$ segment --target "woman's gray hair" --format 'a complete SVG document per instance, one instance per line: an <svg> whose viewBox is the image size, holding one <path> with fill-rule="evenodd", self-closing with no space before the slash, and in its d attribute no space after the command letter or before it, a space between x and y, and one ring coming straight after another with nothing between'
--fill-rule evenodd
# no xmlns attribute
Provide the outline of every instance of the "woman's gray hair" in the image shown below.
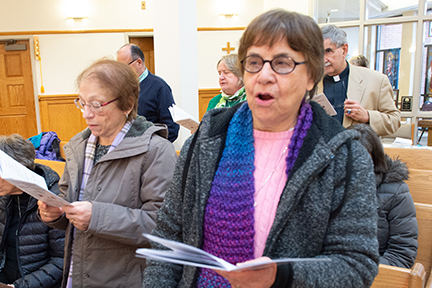
<svg viewBox="0 0 432 288"><path fill-rule="evenodd" d="M241 72L239 68L238 55L236 54L227 54L229 55L225 55L218 61L217 65L217 69L222 60L227 67L234 75L238 77L239 81L238 85L240 86L244 86L243 77Z"/></svg>
<svg viewBox="0 0 432 288"><path fill-rule="evenodd" d="M363 55L359 55L352 57L349 61L350 64L362 67L364 67L368 68L369 66L369 60Z"/></svg>
<svg viewBox="0 0 432 288"><path fill-rule="evenodd" d="M35 168L35 149L32 143L24 138L18 134L13 134L9 136L3 136L5 135L0 136L0 149L15 160L26 167L32 170L36 169Z"/></svg>
<svg viewBox="0 0 432 288"><path fill-rule="evenodd" d="M324 40L329 39L330 39L331 43L336 45L337 49L341 47L345 44L347 44L347 35L345 31L344 31L340 28L334 25L326 25L321 28Z"/></svg>

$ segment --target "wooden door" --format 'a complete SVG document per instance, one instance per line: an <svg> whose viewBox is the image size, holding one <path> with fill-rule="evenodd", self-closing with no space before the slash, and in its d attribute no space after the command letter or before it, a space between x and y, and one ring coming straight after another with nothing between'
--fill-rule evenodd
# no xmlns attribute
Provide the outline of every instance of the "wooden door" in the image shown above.
<svg viewBox="0 0 432 288"><path fill-rule="evenodd" d="M129 37L129 42L136 45L140 47L140 48L143 52L145 59L145 64L147 68L151 73L155 74L154 53L154 44L153 37Z"/></svg>
<svg viewBox="0 0 432 288"><path fill-rule="evenodd" d="M5 51L5 44L0 44L0 135L9 135L15 133L19 134L26 138L36 135L37 131L35 105L31 65L31 60L29 44L28 40L17 41L17 44L25 44L27 48L25 51Z"/></svg>

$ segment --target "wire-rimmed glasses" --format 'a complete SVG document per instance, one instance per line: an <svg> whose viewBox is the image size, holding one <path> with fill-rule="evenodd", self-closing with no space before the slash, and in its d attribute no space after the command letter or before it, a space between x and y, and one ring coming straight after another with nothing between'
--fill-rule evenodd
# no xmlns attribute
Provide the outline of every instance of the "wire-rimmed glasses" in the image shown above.
<svg viewBox="0 0 432 288"><path fill-rule="evenodd" d="M102 103L95 101L88 103L88 104L81 100L81 99L78 98L74 100L74 102L77 108L80 109L81 112L84 113L84 109L86 105L87 106L94 112L98 112L99 109L119 99L120 98L116 98L110 101L103 103Z"/></svg>

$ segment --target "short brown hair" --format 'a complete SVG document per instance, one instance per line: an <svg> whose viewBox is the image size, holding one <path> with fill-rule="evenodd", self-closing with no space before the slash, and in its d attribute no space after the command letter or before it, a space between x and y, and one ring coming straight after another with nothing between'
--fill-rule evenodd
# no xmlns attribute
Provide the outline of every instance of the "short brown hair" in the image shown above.
<svg viewBox="0 0 432 288"><path fill-rule="evenodd" d="M250 47L256 45L258 46L267 45L271 46L282 39L286 39L289 45L294 51L301 52L305 58L307 68L310 76L314 82L314 86L309 93L311 99L315 93L317 85L323 76L324 70L324 51L322 34L320 29L313 19L308 16L293 12L288 11L281 9L273 9L258 16L248 25L240 40L238 56L240 61L246 57L247 51ZM239 65L243 75L244 73L244 67Z"/></svg>
<svg viewBox="0 0 432 288"><path fill-rule="evenodd" d="M114 102L119 109L123 111L127 111L132 108L132 109L128 116L128 120L135 119L137 116L137 110L139 94L139 84L136 75L128 65L111 59L102 59L93 63L78 76L76 82L78 88L82 81L91 79L96 81L104 88L111 92L114 98L120 98Z"/></svg>

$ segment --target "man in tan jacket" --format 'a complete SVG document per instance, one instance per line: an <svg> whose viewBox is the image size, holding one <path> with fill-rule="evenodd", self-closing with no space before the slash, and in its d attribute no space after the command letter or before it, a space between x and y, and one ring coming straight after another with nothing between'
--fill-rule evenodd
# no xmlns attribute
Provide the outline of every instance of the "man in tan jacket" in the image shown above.
<svg viewBox="0 0 432 288"><path fill-rule="evenodd" d="M395 106L392 95L392 88L388 79L385 75L376 71L361 67L350 65L345 59L348 52L348 46L346 34L344 31L334 25L327 25L321 28L323 33L325 54L325 75L321 84L318 88L318 93L324 92L338 114L334 117L338 120L346 127L356 123L368 123L378 135L383 136L395 133L401 123L400 112Z"/></svg>

